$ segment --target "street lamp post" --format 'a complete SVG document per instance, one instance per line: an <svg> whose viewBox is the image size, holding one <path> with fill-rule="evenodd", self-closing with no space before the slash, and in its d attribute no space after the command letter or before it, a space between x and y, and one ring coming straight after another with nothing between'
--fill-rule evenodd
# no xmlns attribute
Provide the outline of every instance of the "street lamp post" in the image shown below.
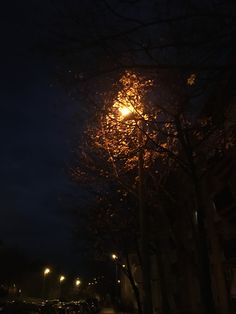
<svg viewBox="0 0 236 314"><path fill-rule="evenodd" d="M51 273L51 269L47 267L43 270L43 283L42 294L42 298L45 298L46 296L45 289L46 291L46 277Z"/></svg>
<svg viewBox="0 0 236 314"><path fill-rule="evenodd" d="M117 284L118 276L118 271L117 264L118 256L117 255L113 253L111 256L112 258L115 262L115 267L116 265L115 272L115 278Z"/></svg>
<svg viewBox="0 0 236 314"><path fill-rule="evenodd" d="M62 285L66 278L64 275L60 275L59 280L59 300L61 300L62 296Z"/></svg>
<svg viewBox="0 0 236 314"><path fill-rule="evenodd" d="M115 281L117 285L118 277L118 269L117 265L118 257L117 255L113 253L111 256L112 258L115 262Z"/></svg>
<svg viewBox="0 0 236 314"><path fill-rule="evenodd" d="M79 287L81 286L81 281L78 277L75 281L75 293L78 298L79 294L79 290L80 291Z"/></svg>
<svg viewBox="0 0 236 314"><path fill-rule="evenodd" d="M143 310L145 314L149 314L152 313L152 295L151 282L150 261L148 245L149 241L148 236L149 238L149 221L145 199L145 188L144 167L144 163L143 130L143 120L142 116L131 107L126 107L124 106L119 109L121 116L127 119L130 114L132 119L136 120L135 116L137 116L137 127L138 129L137 136L139 148L138 153L138 190L139 212L140 240L141 256L141 263L143 278L144 295L143 302Z"/></svg>
<svg viewBox="0 0 236 314"><path fill-rule="evenodd" d="M115 294L117 299L119 300L120 296L120 280L118 276L118 257L117 255L113 253L111 256L112 260L113 259L115 263Z"/></svg>

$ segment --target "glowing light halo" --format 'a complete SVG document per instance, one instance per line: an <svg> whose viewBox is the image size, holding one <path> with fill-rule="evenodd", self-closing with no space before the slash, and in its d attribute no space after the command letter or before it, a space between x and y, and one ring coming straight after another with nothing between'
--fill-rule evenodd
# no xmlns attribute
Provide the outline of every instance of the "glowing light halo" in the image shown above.
<svg viewBox="0 0 236 314"><path fill-rule="evenodd" d="M45 268L43 273L44 273L45 276L49 274L51 272L50 268Z"/></svg>
<svg viewBox="0 0 236 314"><path fill-rule="evenodd" d="M76 279L75 284L77 286L79 286L81 283L82 282L78 279Z"/></svg>
<svg viewBox="0 0 236 314"><path fill-rule="evenodd" d="M133 111L131 107L123 106L122 107L118 107L120 108L118 109L122 116L124 116L124 117L132 113Z"/></svg>
<svg viewBox="0 0 236 314"><path fill-rule="evenodd" d="M66 279L65 276L62 275L59 277L59 281L62 282Z"/></svg>

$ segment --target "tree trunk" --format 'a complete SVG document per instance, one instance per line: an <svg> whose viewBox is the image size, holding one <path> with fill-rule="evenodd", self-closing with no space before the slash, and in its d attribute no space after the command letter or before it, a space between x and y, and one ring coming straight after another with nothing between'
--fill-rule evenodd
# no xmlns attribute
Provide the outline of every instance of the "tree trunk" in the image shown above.
<svg viewBox="0 0 236 314"><path fill-rule="evenodd" d="M141 314L143 314L142 305L140 298L140 294L137 286L136 285L135 280L134 280L130 264L128 254L126 255L127 269L127 274L132 288L134 293L138 309L138 313Z"/></svg>
<svg viewBox="0 0 236 314"><path fill-rule="evenodd" d="M160 285L160 289L162 301L161 307L162 311L160 311L164 314L171 314L171 311L168 298L168 293L166 281L165 276L165 272L162 258L161 253L160 245L158 240L156 241L157 253L157 260L158 270Z"/></svg>
<svg viewBox="0 0 236 314"><path fill-rule="evenodd" d="M200 273L200 284L202 300L204 305L206 314L215 314L215 308L213 295L212 291L211 276L209 255L208 244L208 240L206 228L206 221L204 204L202 195L202 191L199 177L197 173L195 161L193 157L193 151L190 139L189 139L187 130L183 130L179 116L175 120L180 142L186 155L187 160L189 167L189 176L193 183L193 187L195 196L197 217L197 242L198 254Z"/></svg>
<svg viewBox="0 0 236 314"><path fill-rule="evenodd" d="M197 213L197 226L198 232L197 236L198 248L199 255L198 253L200 268L200 282L201 292L205 309L207 314L215 314L215 308L213 294L212 290L211 275L208 242L208 238L206 228L206 224L204 207L203 202L202 195L200 187L199 181L195 176L194 180L194 185L196 201Z"/></svg>
<svg viewBox="0 0 236 314"><path fill-rule="evenodd" d="M145 206L145 202L144 175L144 162L143 141L143 137L141 127L143 121L139 121L139 130L138 134L139 142L138 167L139 183L139 214L140 236L140 243L141 247L142 277L144 290L143 301L143 310L144 314L152 314L153 310L152 301L151 276L150 263L149 240L149 216L147 210L147 206Z"/></svg>
<svg viewBox="0 0 236 314"><path fill-rule="evenodd" d="M224 268L222 264L221 255L221 251L220 247L219 240L215 227L214 220L213 221L214 216L213 203L209 201L209 200L205 194L204 198L207 202L207 211L206 215L207 221L207 228L209 235L209 240L211 248L211 252L213 268L213 272L216 284L217 290L217 296L219 311L220 314L230 314L229 305L229 300L227 291L226 280L224 274Z"/></svg>

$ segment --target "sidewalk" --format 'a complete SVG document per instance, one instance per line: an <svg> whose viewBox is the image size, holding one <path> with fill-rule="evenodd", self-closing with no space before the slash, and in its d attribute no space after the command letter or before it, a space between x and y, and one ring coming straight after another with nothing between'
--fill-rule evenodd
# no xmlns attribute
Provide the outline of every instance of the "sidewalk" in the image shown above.
<svg viewBox="0 0 236 314"><path fill-rule="evenodd" d="M129 314L131 313L125 312L115 311L113 307L106 307L102 308L99 312L99 314Z"/></svg>
<svg viewBox="0 0 236 314"><path fill-rule="evenodd" d="M115 314L115 312L114 308L110 307L104 307L104 309L103 307L99 313L100 314Z"/></svg>

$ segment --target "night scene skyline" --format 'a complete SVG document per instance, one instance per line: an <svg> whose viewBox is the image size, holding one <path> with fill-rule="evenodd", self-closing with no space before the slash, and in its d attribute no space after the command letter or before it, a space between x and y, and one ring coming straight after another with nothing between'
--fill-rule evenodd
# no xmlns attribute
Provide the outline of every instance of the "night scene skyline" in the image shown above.
<svg viewBox="0 0 236 314"><path fill-rule="evenodd" d="M0 312L11 314L17 313L144 314L234 314L236 307L236 84L236 6L235 1L207 0L30 0L20 1L12 0L1 4L1 60L0 119L1 131L0 178Z"/></svg>

